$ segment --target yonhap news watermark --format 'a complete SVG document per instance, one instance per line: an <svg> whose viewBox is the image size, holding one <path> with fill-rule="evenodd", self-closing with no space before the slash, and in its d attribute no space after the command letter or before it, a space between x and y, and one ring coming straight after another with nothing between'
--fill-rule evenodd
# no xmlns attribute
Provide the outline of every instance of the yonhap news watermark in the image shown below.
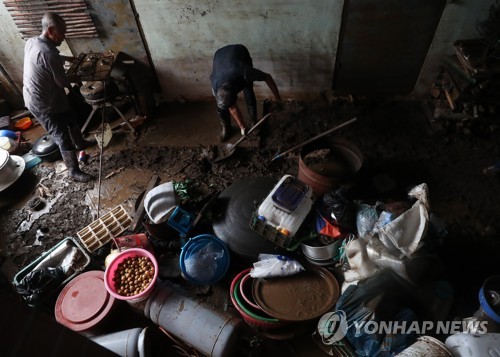
<svg viewBox="0 0 500 357"><path fill-rule="evenodd" d="M469 319L458 321L378 321L374 320L364 321L354 321L348 325L345 312L341 310L338 310L333 312L329 312L322 316L319 321L317 327L318 332L325 344L332 344L341 340L346 334L348 329L355 329L355 335L370 334L415 334L419 335L438 334L454 334L458 333L483 334L487 333L488 322L474 319Z"/></svg>

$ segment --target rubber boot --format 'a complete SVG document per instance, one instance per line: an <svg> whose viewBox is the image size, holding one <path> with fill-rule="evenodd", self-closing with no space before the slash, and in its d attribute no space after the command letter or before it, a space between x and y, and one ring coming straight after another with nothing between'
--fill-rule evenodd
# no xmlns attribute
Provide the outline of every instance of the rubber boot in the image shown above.
<svg viewBox="0 0 500 357"><path fill-rule="evenodd" d="M61 154L64 161L67 167L70 178L76 181L83 182L89 182L95 178L91 175L86 173L80 170L79 165L75 151L65 151L61 150Z"/></svg>
<svg viewBox="0 0 500 357"><path fill-rule="evenodd" d="M75 146L77 150L84 150L85 148L93 146L97 144L97 142L95 139L87 140L84 139L80 130L81 129L76 126L74 126L70 128L70 135Z"/></svg>
<svg viewBox="0 0 500 357"><path fill-rule="evenodd" d="M230 120L230 118L226 118L225 116L220 116L220 119L219 117L222 127L222 129L220 135L220 141L223 142L227 141L230 137L232 133L232 128Z"/></svg>

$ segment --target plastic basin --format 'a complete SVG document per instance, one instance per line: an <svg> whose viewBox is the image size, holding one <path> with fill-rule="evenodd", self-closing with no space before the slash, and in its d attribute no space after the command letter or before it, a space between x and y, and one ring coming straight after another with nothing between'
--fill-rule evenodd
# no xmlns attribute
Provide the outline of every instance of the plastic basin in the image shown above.
<svg viewBox="0 0 500 357"><path fill-rule="evenodd" d="M239 292L239 285L243 277L250 272L251 268L248 268L237 275L232 281L230 288L230 297L233 304L244 320L248 325L256 329L267 330L276 329L289 324L290 322L277 319L268 315L264 312L256 309L245 303Z"/></svg>
<svg viewBox="0 0 500 357"><path fill-rule="evenodd" d="M19 130L25 130L31 127L32 123L31 119L28 117L24 117L15 123L15 128Z"/></svg>
<svg viewBox="0 0 500 357"><path fill-rule="evenodd" d="M132 302L136 302L144 300L148 298L154 287L158 276L158 264L156 259L152 253L144 249L138 248L131 248L119 253L111 262L110 262L105 271L104 279L106 290L115 298L121 300L126 300ZM153 277L149 285L139 293L134 295L128 296L122 295L117 292L115 282L113 279L120 264L125 261L125 259L134 257L147 257L153 263L154 269Z"/></svg>
<svg viewBox="0 0 500 357"><path fill-rule="evenodd" d="M180 256L180 267L184 278L195 285L208 285L216 283L224 277L230 265L230 254L228 249L224 242L215 236L207 234L203 234L189 239L187 243L182 248Z"/></svg>

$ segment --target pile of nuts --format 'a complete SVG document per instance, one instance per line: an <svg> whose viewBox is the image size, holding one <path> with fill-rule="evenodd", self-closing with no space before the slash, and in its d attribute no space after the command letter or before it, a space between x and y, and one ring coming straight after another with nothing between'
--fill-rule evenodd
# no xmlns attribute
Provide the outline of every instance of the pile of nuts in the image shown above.
<svg viewBox="0 0 500 357"><path fill-rule="evenodd" d="M142 256L135 256L126 258L118 264L113 280L115 285L115 289L118 294L124 296L134 296L145 290L151 283L155 272L153 263L148 257Z"/></svg>

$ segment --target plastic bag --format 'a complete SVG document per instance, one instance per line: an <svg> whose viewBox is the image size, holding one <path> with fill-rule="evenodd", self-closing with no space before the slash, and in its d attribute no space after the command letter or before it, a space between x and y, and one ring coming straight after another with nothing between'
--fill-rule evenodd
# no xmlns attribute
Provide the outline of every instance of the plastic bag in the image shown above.
<svg viewBox="0 0 500 357"><path fill-rule="evenodd" d="M52 292L56 291L67 277L64 273L62 267L54 268L50 267L34 270L27 274L15 287L18 294L21 295L26 302L34 305L40 302Z"/></svg>
<svg viewBox="0 0 500 357"><path fill-rule="evenodd" d="M379 215L377 211L376 206L372 206L365 204L361 204L359 207L356 218L356 225L359 237L366 237L372 232L373 228L379 217Z"/></svg>
<svg viewBox="0 0 500 357"><path fill-rule="evenodd" d="M194 253L185 260L186 273L195 280L204 281L208 281L212 279L216 273L219 261L224 255L224 251L217 248L219 247L215 242L211 242L204 246L198 251Z"/></svg>
<svg viewBox="0 0 500 357"><path fill-rule="evenodd" d="M259 257L259 261L255 262L250 272L250 276L253 278L260 278L281 277L293 275L305 270L301 264L296 260L282 255L260 254Z"/></svg>
<svg viewBox="0 0 500 357"><path fill-rule="evenodd" d="M417 337L416 332L408 333L399 332L391 333L379 328L374 333L374 326L380 326L384 323L406 321L406 326L410 326L411 322L419 320L417 313L421 307L415 299L416 291L404 280L391 270L386 269L356 285L350 285L340 297L336 305L337 311L344 311L348 326L346 336L358 356L392 356L400 352L413 343ZM367 325L368 321L372 323Z"/></svg>
<svg viewBox="0 0 500 357"><path fill-rule="evenodd" d="M319 205L321 214L328 219L343 228L354 231L356 223L356 212L355 205L345 197L344 189L338 189L339 190L328 192L322 197Z"/></svg>

